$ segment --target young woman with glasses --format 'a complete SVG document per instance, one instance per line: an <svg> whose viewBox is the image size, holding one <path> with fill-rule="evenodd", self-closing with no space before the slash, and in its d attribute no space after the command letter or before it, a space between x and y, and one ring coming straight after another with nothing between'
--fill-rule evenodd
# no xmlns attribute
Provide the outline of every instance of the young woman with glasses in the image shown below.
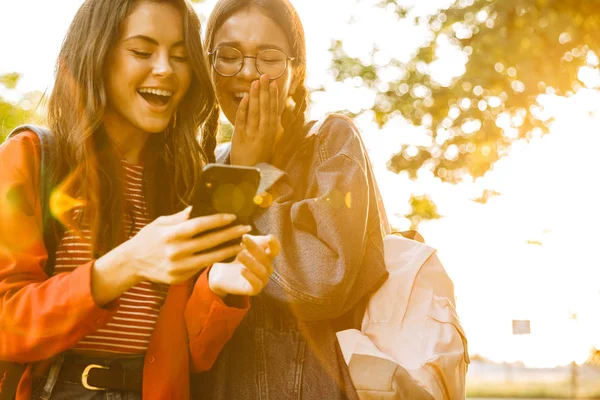
<svg viewBox="0 0 600 400"><path fill-rule="evenodd" d="M197 141L200 130L205 138L213 137L216 126L206 122L216 103L201 41L199 20L186 0L86 0L77 13L64 40L57 64L56 79L48 105L48 119L55 145L49 149L58 163L41 175L42 154L38 137L33 131L22 131L0 147L0 360L26 365L16 391L16 399L189 399L189 372L209 369L249 308L248 297L261 292L272 271L272 261L279 251L279 242L271 236L248 237L249 226L226 227L236 216L219 214L189 219L190 203L199 185L199 174L205 162L214 160L214 147L207 151ZM49 207L60 229L53 276L45 276L45 265L49 259L43 238L39 179L52 179L55 189ZM0 394L6 394L11 383L0 373ZM243 236L243 245L217 246ZM232 263L219 262L235 255Z"/></svg>
<svg viewBox="0 0 600 400"><path fill-rule="evenodd" d="M255 399L259 398L328 399L358 398L341 355L335 331L355 326L361 319L366 298L385 278L380 221L365 153L356 128L348 118L332 114L308 134L311 123L306 124L307 91L305 87L306 57L304 33L298 14L288 0L219 0L208 20L205 41L212 67L212 77L221 109L234 128L233 141L216 157L219 161L236 165L258 166L262 173L262 202L253 221L259 232L271 232L281 241L282 251L274 263L275 271L263 292L252 299L252 308L222 352L213 369L193 378L194 388L203 399Z"/></svg>

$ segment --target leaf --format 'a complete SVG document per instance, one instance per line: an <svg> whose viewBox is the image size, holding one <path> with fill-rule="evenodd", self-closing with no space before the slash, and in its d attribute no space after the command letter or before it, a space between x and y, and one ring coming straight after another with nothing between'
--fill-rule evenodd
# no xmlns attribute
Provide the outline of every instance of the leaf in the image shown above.
<svg viewBox="0 0 600 400"><path fill-rule="evenodd" d="M16 87L21 76L21 75L15 72L11 73L9 73L1 75L0 76L0 84L4 86L8 89L12 89L16 88Z"/></svg>

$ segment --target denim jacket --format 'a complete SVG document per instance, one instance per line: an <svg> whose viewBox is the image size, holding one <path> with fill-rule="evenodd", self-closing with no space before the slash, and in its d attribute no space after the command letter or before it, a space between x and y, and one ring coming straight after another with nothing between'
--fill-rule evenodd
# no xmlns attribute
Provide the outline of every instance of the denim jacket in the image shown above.
<svg viewBox="0 0 600 400"><path fill-rule="evenodd" d="M196 398L217 399L358 399L334 332L355 326L356 315L361 321L365 300L387 277L383 255L383 242L377 203L371 182L372 178L358 132L351 120L341 115L331 115L319 125L317 134L309 135L281 170L265 162L257 165L261 170L261 192L267 192L273 200L269 207L260 208L253 219L259 233L275 235L281 242L282 250L274 262L275 271L261 294L253 299L251 309L223 350L213 368L192 380ZM229 146L218 155L219 162L228 162Z"/></svg>

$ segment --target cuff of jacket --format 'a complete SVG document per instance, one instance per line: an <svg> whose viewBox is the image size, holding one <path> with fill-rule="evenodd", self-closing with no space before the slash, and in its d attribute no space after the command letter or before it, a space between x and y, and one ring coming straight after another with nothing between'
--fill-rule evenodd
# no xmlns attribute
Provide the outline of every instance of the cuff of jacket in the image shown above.
<svg viewBox="0 0 600 400"><path fill-rule="evenodd" d="M229 295L224 299L211 290L208 283L208 275L211 268L207 268L200 276L196 282L191 296L186 307L186 319L190 338L198 337L205 330L211 330L218 327L212 325L214 321L219 325L218 328L223 330L223 334L229 335L233 333L249 309L250 305L249 296L237 296Z"/></svg>
<svg viewBox="0 0 600 400"><path fill-rule="evenodd" d="M78 267L70 273L69 279L69 298L73 305L73 310L86 316L85 320L88 326L93 330L103 327L116 312L120 302L118 298L114 300L102 307L98 306L94 300L91 291L91 278L92 270L95 260L94 260Z"/></svg>
<svg viewBox="0 0 600 400"><path fill-rule="evenodd" d="M261 175L260 183L257 192L259 195L268 191L280 180L285 177L286 173L270 164L268 163L262 162L255 165L260 169Z"/></svg>
<svg viewBox="0 0 600 400"><path fill-rule="evenodd" d="M225 300L212 291L208 284L208 276L210 268L208 268L199 277L186 307L186 319L190 341L190 350L192 357L194 373L207 370L213 365L226 342L230 339L249 309L250 303L248 296L234 296L228 295Z"/></svg>

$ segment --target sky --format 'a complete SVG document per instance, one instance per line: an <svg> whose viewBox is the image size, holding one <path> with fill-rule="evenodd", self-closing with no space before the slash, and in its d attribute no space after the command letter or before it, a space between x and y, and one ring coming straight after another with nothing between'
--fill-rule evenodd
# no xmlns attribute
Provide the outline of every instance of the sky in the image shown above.
<svg viewBox="0 0 600 400"><path fill-rule="evenodd" d="M444 184L429 174L421 174L416 182L388 171L384 164L400 145L419 141L419 131L399 118L380 131L367 116L356 121L365 139L389 216L396 227L407 228L408 222L401 216L409 211L408 200L411 194L429 194L438 206L442 219L421 224L420 230L428 243L434 246L455 284L458 311L467 334L470 354L479 354L495 361L521 361L531 367L547 367L585 361L592 346L600 347L600 262L596 252L596 227L600 226L600 196L593 183L598 181L597 162L600 137L597 133L600 122L600 94L591 90L583 90L571 99L544 96L541 100L556 119L549 135L528 144L519 142L484 178L456 185ZM371 7L375 0L335 0L313 1L292 0L304 23L307 40L307 84L311 87L325 86L326 92L314 96L308 117L319 118L329 112L341 109L357 110L370 104L374 94L349 82L339 83L328 73L331 58L327 50L332 39L342 39L348 54L360 57L368 53L375 41L383 51L382 65L391 57L408 60L412 52L426 37L426 30L405 21L397 21L390 11ZM3 41L0 74L15 71L24 75L16 91L0 91L1 96L15 100L28 91L51 88L55 60L65 32L81 1L0 0L0 37L12 39ZM464 71L464 59L448 50L447 58L439 66L439 80L448 79ZM405 0L406 4L417 4L415 13L426 13L448 4L450 0ZM516 319L531 320L531 335L512 335L512 322ZM473 202L485 188L502 193L485 204ZM196 7L199 13L207 16L215 1L209 0ZM353 15L361 17L353 24L347 23Z"/></svg>

